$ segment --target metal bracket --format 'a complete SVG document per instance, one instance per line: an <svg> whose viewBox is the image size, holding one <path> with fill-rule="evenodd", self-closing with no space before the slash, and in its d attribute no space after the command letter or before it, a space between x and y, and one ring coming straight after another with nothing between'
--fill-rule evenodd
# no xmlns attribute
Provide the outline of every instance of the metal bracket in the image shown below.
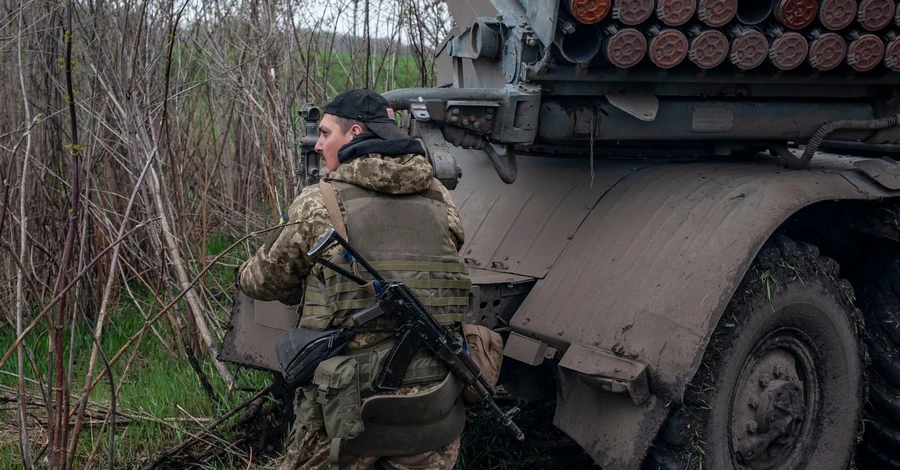
<svg viewBox="0 0 900 470"><path fill-rule="evenodd" d="M540 365L546 359L552 359L557 355L557 350L542 342L522 335L515 332L511 332L504 348L504 356L511 358L532 366Z"/></svg>
<svg viewBox="0 0 900 470"><path fill-rule="evenodd" d="M611 93L605 95L611 105L635 117L640 120L649 122L655 120L659 109L659 100L655 95L641 94L615 94Z"/></svg>
<svg viewBox="0 0 900 470"><path fill-rule="evenodd" d="M431 124L420 123L418 126L418 133L427 153L427 157L433 168L434 177L438 179L444 186L451 190L455 188L462 173L454 157L449 151L450 144L446 141L440 129ZM414 103L411 108L416 105Z"/></svg>
<svg viewBox="0 0 900 470"><path fill-rule="evenodd" d="M422 122L428 122L431 118L426 106L424 103L411 103L409 108L411 113L415 119Z"/></svg>
<svg viewBox="0 0 900 470"><path fill-rule="evenodd" d="M854 166L860 170L874 181L889 190L896 190L900 189L900 163L887 157L883 157L876 159L861 160L854 162Z"/></svg>
<svg viewBox="0 0 900 470"><path fill-rule="evenodd" d="M786 143L774 142L767 145L771 154L775 155L782 159L788 167L799 169L805 168L801 158L794 154L788 147Z"/></svg>
<svg viewBox="0 0 900 470"><path fill-rule="evenodd" d="M634 404L639 405L650 397L647 369L647 364L631 359L618 356L611 352L581 344L573 344L568 349L559 364L560 368L567 369L577 373L579 380L590 386L603 391L630 395Z"/></svg>

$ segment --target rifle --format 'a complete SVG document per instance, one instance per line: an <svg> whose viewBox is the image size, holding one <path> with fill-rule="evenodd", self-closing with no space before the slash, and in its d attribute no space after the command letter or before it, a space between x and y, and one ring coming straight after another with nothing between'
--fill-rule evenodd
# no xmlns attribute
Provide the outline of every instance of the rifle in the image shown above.
<svg viewBox="0 0 900 470"><path fill-rule="evenodd" d="M300 141L300 167L298 171L301 175L304 187L317 184L320 176L320 156L315 150L315 146L319 136L318 123L322 115L320 108L307 103L299 113L305 124L305 136Z"/></svg>
<svg viewBox="0 0 900 470"><path fill-rule="evenodd" d="M524 440L524 434L511 419L519 410L516 406L507 412L502 411L492 398L496 392L483 376L479 368L470 358L463 342L446 328L436 322L406 285L398 281L387 281L342 237L332 227L308 254L315 261L345 277L362 287L373 286L377 299L377 303L354 314L352 320L356 327L385 314L393 314L401 320L401 325L398 329L399 338L391 351L375 384L377 388L384 390L396 390L412 358L421 345L425 345L438 358L447 364L451 372L467 386L472 388L483 401L487 402L498 421L513 432L518 440ZM357 262L375 279L371 283L325 259L322 254L336 242L345 250L349 259Z"/></svg>

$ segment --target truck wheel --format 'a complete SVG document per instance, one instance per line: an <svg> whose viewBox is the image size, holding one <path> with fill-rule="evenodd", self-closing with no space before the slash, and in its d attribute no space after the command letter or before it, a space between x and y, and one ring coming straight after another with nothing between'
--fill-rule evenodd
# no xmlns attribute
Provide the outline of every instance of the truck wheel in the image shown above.
<svg viewBox="0 0 900 470"><path fill-rule="evenodd" d="M896 248L876 254L860 273L859 305L864 314L868 334L866 340L871 360L871 366L868 371L871 381L865 416L866 420L864 440L860 453L860 463L885 469L900 469L900 399L900 256Z"/></svg>
<svg viewBox="0 0 900 470"><path fill-rule="evenodd" d="M684 405L669 419L650 451L645 468L742 470L747 469L846 469L854 454L863 404L863 375L862 346L856 335L862 325L858 312L851 302L853 293L849 283L838 279L838 265L834 260L820 256L817 247L777 236L761 250L725 311L706 349L701 367L686 392Z"/></svg>

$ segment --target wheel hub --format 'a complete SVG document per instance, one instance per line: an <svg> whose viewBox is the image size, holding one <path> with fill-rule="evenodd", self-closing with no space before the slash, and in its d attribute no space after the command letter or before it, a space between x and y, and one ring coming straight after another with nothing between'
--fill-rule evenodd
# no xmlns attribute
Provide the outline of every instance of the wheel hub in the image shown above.
<svg viewBox="0 0 900 470"><path fill-rule="evenodd" d="M818 406L818 388L816 384L814 365L810 351L796 336L797 332L785 329L775 331L759 343L754 352L745 363L738 382L732 406L730 437L734 464L737 468L757 470L785 469L794 468L807 451L812 421Z"/></svg>

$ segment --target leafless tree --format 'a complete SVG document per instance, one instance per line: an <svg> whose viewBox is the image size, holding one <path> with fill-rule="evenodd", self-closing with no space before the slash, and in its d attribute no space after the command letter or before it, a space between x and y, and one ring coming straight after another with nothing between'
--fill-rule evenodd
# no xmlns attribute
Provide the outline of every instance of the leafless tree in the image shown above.
<svg viewBox="0 0 900 470"><path fill-rule="evenodd" d="M92 405L88 398L97 385L109 386L112 408L137 354L137 346L149 332L171 348L173 359L191 362L202 382L209 384L199 363L210 362L228 385L235 371L215 358L227 317L216 294L233 290L205 274L209 235L222 234L233 239L273 224L297 193L295 143L302 131L297 112L305 102L321 103L347 87L364 86L384 90L400 86L434 85L433 49L446 35L447 7L432 0L197 0L78 0L7 0L0 2L0 146L0 271L0 315L16 333L15 343L0 349L0 367L16 355L20 451L25 469L44 457L55 470L94 465L99 451L112 443L109 421L102 424L90 451L77 448ZM100 347L119 305L131 303L147 320L120 351L107 358ZM26 398L40 400L47 440L29 441ZM30 338L42 330L50 334L52 349L50 364L37 365ZM75 357L87 359L81 390L72 390ZM79 351L74 328L63 328L77 324L91 333L91 346ZM149 307L138 301L134 288L148 292L157 304ZM258 242L246 239L235 245L246 256ZM124 361L124 374L113 380L110 367ZM412 83L397 82L400 75L412 78ZM213 399L221 392L206 386ZM117 415L106 408L107 421Z"/></svg>

